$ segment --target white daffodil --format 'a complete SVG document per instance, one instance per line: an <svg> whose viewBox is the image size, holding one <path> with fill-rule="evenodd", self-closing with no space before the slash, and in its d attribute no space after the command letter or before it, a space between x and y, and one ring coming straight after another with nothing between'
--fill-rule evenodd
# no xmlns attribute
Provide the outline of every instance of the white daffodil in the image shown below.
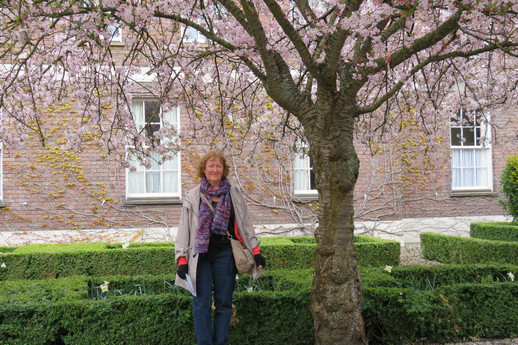
<svg viewBox="0 0 518 345"><path fill-rule="evenodd" d="M125 249L127 249L129 247L129 243L127 242L123 244L122 243L122 248Z"/></svg>
<svg viewBox="0 0 518 345"><path fill-rule="evenodd" d="M0 266L1 268L5 269L7 267L4 261Z"/></svg>
<svg viewBox="0 0 518 345"><path fill-rule="evenodd" d="M392 266L386 265L384 269L386 271L389 273L391 273L392 269Z"/></svg>
<svg viewBox="0 0 518 345"><path fill-rule="evenodd" d="M515 277L513 273L512 272L508 272L507 274L511 281L514 282Z"/></svg>
<svg viewBox="0 0 518 345"><path fill-rule="evenodd" d="M104 281L104 284L100 285L100 287L102 291L103 292L107 292L108 290L109 283L108 281Z"/></svg>

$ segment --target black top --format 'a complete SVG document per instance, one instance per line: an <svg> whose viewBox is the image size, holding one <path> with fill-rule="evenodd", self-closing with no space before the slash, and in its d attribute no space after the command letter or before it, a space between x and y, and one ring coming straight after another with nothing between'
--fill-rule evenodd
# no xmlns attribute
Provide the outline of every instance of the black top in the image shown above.
<svg viewBox="0 0 518 345"><path fill-rule="evenodd" d="M222 235L216 235L211 234L209 244L208 253L211 254L215 253L223 249L229 248L231 247L230 240L228 239L226 234ZM228 226L228 231L233 238L236 238L234 229L235 215L234 208L231 199L231 209ZM212 205L215 209L218 202L212 201Z"/></svg>

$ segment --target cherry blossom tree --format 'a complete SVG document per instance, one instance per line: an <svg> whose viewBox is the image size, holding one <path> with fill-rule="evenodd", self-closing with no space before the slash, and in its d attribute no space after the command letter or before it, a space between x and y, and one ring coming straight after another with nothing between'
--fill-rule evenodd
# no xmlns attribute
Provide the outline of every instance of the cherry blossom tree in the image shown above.
<svg viewBox="0 0 518 345"><path fill-rule="evenodd" d="M78 112L75 125L62 129L62 146L69 150L81 150L82 144L94 137L107 152L122 151L129 145L148 159L148 147L154 147L166 158L170 152L181 148L179 142L165 140L178 134L173 127L167 127L151 136L144 135L133 123L128 104L137 92L154 95L164 109L186 103L191 121L187 127L191 132L219 134L246 147L254 147L254 133L268 131L279 140L285 131L295 131L309 148L319 193L318 227L316 233L318 258L315 268L311 302L315 323L315 344L365 344L365 335L362 317L361 281L353 244L353 193L359 170L359 163L353 142L355 131L362 133L366 141L383 135L387 129L400 127L400 114L411 108L416 110L415 123L423 133L431 133L459 108L492 110L503 104L516 102L517 0L272 0L126 1L104 0L1 1L0 35L2 126L0 134L5 144L14 145L36 135L45 146L48 136L44 124L45 110L65 98L73 101ZM124 48L113 41L119 30L124 34Z"/></svg>

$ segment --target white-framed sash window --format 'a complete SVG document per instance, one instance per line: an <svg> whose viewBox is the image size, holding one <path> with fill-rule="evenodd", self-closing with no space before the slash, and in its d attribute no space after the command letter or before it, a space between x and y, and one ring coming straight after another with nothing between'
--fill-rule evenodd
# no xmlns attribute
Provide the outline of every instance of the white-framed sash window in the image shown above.
<svg viewBox="0 0 518 345"><path fill-rule="evenodd" d="M157 151L151 150L150 158L151 165L147 167L135 157L133 157L129 148L128 157L131 167L127 171L127 198L134 198L159 197L180 197L181 191L181 170L180 153L174 154L171 159L161 163L161 156ZM158 101L151 99L138 99L132 101L131 111L137 128L142 131L143 135L151 136L163 126L164 122L179 129L179 109L177 107L170 111L164 112L160 109Z"/></svg>
<svg viewBox="0 0 518 345"><path fill-rule="evenodd" d="M461 108L452 120L450 129L451 139L451 159L452 191L493 191L492 176L492 165L490 137L489 115L480 111L468 112Z"/></svg>
<svg viewBox="0 0 518 345"><path fill-rule="evenodd" d="M294 191L295 195L317 196L317 191L315 183L315 177L313 171L312 163L310 158L304 150L305 146L304 144L297 144L298 151L294 160Z"/></svg>

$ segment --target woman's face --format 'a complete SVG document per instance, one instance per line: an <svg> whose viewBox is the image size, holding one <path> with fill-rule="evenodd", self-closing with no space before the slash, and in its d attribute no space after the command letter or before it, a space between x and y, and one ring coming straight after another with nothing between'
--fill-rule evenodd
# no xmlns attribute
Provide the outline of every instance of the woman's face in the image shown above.
<svg viewBox="0 0 518 345"><path fill-rule="evenodd" d="M222 161L217 157L211 157L206 163L204 172L206 177L208 181L213 187L218 188L220 185L224 169Z"/></svg>

